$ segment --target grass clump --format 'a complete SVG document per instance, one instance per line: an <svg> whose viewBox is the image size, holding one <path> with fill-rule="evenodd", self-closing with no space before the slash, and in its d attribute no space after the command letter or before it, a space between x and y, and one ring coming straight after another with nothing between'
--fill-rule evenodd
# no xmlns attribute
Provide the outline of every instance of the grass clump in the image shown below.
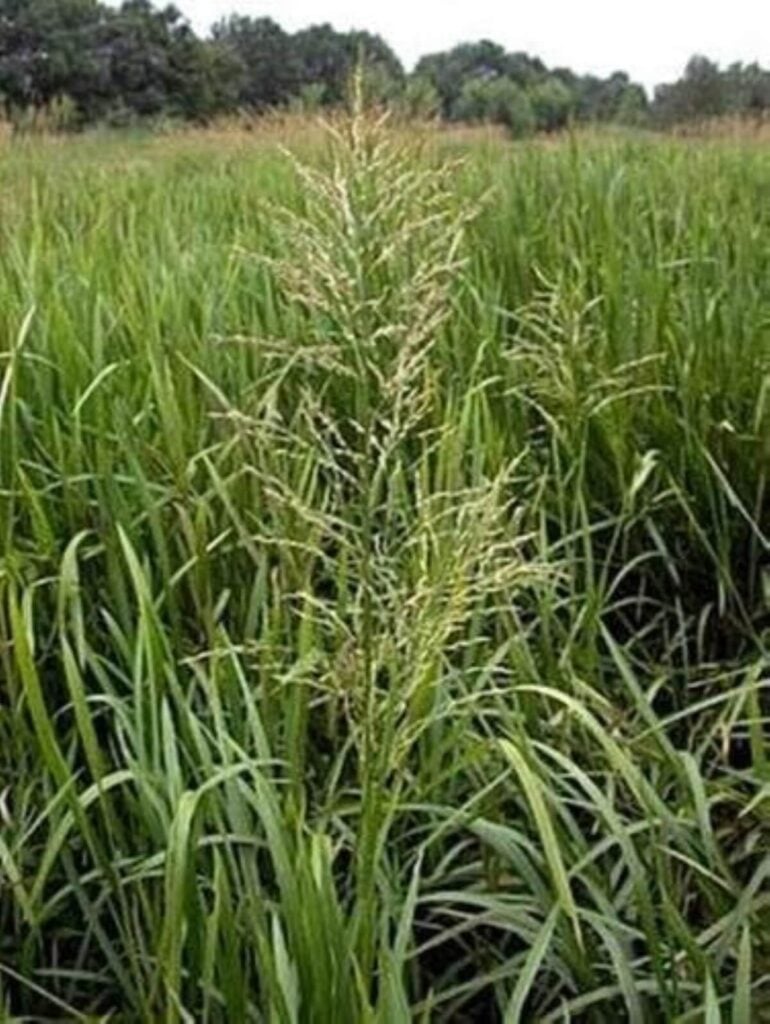
<svg viewBox="0 0 770 1024"><path fill-rule="evenodd" d="M8 316L0 375L0 772L0 1003L9 1017L155 1021L760 1020L768 1013L767 535L768 219L760 202L768 161L763 149L598 139L523 148L463 146L460 162L432 138L421 147L360 110L289 160L269 146L212 146L205 136L133 142L126 172L114 175L123 142L61 142L54 173L42 140L5 155L0 297Z"/></svg>

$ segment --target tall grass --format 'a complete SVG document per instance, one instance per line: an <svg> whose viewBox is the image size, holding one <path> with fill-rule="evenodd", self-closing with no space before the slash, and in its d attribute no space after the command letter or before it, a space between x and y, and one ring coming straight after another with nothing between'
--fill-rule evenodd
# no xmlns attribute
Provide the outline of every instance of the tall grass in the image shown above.
<svg viewBox="0 0 770 1024"><path fill-rule="evenodd" d="M301 1022L770 1020L768 653L770 406L770 155L760 147L594 138L520 147L412 140L359 113L318 141L292 140L293 157L239 138L29 141L2 154L0 284L3 323L0 386L0 1002L7 1018Z"/></svg>

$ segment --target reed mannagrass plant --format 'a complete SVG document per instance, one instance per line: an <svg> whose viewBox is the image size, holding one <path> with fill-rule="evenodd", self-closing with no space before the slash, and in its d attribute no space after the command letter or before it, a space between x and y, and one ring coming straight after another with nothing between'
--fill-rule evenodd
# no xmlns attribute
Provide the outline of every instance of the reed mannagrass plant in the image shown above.
<svg viewBox="0 0 770 1024"><path fill-rule="evenodd" d="M699 194L693 227L665 206L670 174L686 181L687 169L652 149L520 150L454 159L413 142L359 105L302 159L191 152L189 138L162 155L138 148L137 167L119 182L87 142L55 181L32 160L29 192L10 210L0 280L10 328L0 373L0 595L0 1004L9 1018L303 1022L445 1020L761 1020L769 1007L767 653L759 590L765 539L764 461L737 458L766 422L759 360L726 376L717 319L743 324L703 262L684 263L678 247L717 251L728 276L735 257L751 280L744 304L761 331L762 280L749 275L748 241ZM713 422L705 396L721 378L720 422ZM712 156L726 182L739 171Z"/></svg>

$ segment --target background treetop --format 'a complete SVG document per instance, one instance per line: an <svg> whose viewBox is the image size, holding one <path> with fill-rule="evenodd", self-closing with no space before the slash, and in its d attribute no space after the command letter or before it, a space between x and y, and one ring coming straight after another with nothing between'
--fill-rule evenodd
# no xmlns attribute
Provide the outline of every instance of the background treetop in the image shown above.
<svg viewBox="0 0 770 1024"><path fill-rule="evenodd" d="M682 121L726 114L758 114L770 108L770 73L755 64L734 64L723 70L703 56L693 56L679 81L657 87L651 101L643 88L620 70L604 78L561 67L549 69L539 58L523 52L510 52L490 39L463 43L450 50L424 56L409 75L385 40L366 31L341 31L321 23L290 34L270 18L234 14L216 23L207 38L200 38L173 5L159 6L148 0L124 0L117 8L95 0L0 0L0 101L9 117L57 104L67 112L69 127L100 122L119 124L158 115L198 120L241 109L260 111L289 105L330 106L341 104L352 68L363 57L369 87L374 99L396 105L410 115L501 123L515 134L558 130L570 121L644 123L663 126Z"/></svg>

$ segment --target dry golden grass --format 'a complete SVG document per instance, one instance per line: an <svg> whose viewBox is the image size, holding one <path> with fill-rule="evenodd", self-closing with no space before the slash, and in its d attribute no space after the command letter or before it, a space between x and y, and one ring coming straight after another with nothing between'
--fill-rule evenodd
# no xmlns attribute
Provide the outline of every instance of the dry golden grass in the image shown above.
<svg viewBox="0 0 770 1024"><path fill-rule="evenodd" d="M725 139L731 141L766 142L770 141L770 117L766 114L758 114L754 116L734 115L704 119L679 125L671 130L671 134L680 138L707 139Z"/></svg>

